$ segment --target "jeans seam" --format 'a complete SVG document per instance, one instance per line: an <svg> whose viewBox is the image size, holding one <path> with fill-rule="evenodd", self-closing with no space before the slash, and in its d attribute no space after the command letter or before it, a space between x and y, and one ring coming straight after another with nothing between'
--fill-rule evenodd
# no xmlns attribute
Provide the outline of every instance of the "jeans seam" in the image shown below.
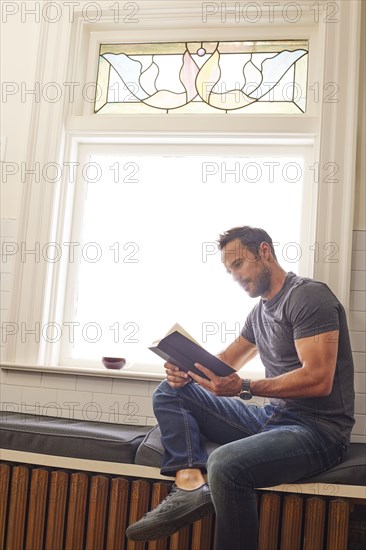
<svg viewBox="0 0 366 550"><path fill-rule="evenodd" d="M182 398L180 397L179 396L180 406L182 413L185 430L185 437L187 445L187 449L188 461L189 467L192 467L193 461L192 445L191 444L190 435L189 424L187 416L187 412L184 407L184 403Z"/></svg>

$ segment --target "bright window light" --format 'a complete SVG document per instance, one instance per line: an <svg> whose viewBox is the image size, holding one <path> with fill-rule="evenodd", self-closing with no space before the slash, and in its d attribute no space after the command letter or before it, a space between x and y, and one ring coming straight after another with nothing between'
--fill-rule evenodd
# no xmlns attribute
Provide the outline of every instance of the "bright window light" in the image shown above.
<svg viewBox="0 0 366 550"><path fill-rule="evenodd" d="M220 233L235 226L248 225L264 228L272 237L279 261L286 270L298 272L304 249L301 238L305 164L305 156L297 149L296 154L266 155L223 154L202 152L165 154L160 152L126 153L121 147L110 152L104 146L92 148L88 146L82 181L77 183L85 192L80 200L82 221L79 236L74 234L75 256L69 276L67 321L74 323L73 336L64 346L63 363L100 364L101 356L125 357L134 363L153 365L162 361L146 348L155 340L162 337L175 322L179 323L211 352L216 353L224 348L238 335L248 313L256 303L230 278L222 264L216 241Z"/></svg>

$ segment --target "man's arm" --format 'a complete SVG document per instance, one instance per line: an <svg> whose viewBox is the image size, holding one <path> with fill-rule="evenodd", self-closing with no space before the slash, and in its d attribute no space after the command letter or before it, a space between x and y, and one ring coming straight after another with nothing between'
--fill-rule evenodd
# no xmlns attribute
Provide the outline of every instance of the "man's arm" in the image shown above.
<svg viewBox="0 0 366 550"><path fill-rule="evenodd" d="M336 365L339 331L332 331L295 341L296 350L302 367L288 373L272 378L257 380L252 380L250 385L252 394L256 396L279 398L301 398L326 396L331 393ZM241 387L241 383L236 374L222 378L218 377L201 365L196 365L209 377L210 381L193 374L189 373L193 379L216 395L237 395Z"/></svg>
<svg viewBox="0 0 366 550"><path fill-rule="evenodd" d="M274 378L259 380L251 382L251 390L254 395L259 396L279 398L299 398L327 396L331 393L336 365L339 331L332 331L294 341L296 349L302 367L293 371Z"/></svg>
<svg viewBox="0 0 366 550"><path fill-rule="evenodd" d="M238 370L244 366L248 361L255 357L257 353L257 349L255 345L247 340L243 336L239 336L236 340L229 345L226 349L217 355L217 357L236 370Z"/></svg>

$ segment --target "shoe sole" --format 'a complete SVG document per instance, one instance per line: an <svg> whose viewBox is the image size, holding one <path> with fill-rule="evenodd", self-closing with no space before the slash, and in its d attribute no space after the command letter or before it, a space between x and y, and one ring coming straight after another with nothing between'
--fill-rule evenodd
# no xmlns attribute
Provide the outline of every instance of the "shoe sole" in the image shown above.
<svg viewBox="0 0 366 550"><path fill-rule="evenodd" d="M126 533L127 538L131 540L142 541L149 541L167 537L177 532L183 527L192 523L200 519L209 514L214 512L214 505L210 502L200 508L195 510L183 517L178 519L170 524L151 527L146 526L145 530L138 529L138 532L134 533L128 529Z"/></svg>

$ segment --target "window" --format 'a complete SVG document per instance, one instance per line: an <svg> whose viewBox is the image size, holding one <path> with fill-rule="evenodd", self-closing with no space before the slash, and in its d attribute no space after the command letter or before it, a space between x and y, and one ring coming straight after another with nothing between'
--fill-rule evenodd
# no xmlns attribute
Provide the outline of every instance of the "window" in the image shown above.
<svg viewBox="0 0 366 550"><path fill-rule="evenodd" d="M200 42L101 44L100 49L95 112L99 114L151 113L156 111L186 113L301 113L305 111L307 82L308 40L289 41Z"/></svg>
<svg viewBox="0 0 366 550"><path fill-rule="evenodd" d="M237 336L247 314L255 303L231 279L222 266L216 240L219 234L233 226L246 224L264 227L272 236L280 263L288 270L311 274L313 238L308 223L310 213L303 206L313 202L310 167L313 147L303 144L282 145L258 143L254 145L233 140L219 143L190 143L188 138L185 143L142 143L113 145L91 144L79 146L79 177L75 188L74 209L78 214L74 220L69 248L72 253L68 276L61 362L66 365L99 365L101 356L125 356L138 370L162 362L146 349L153 340L163 336L173 323L178 322L213 353L220 351Z"/></svg>

